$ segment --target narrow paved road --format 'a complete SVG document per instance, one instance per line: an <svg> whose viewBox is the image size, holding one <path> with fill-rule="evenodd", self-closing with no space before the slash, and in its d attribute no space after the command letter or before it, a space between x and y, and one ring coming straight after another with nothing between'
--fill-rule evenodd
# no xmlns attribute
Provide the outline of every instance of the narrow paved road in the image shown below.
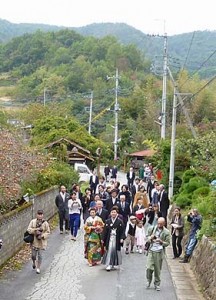
<svg viewBox="0 0 216 300"><path fill-rule="evenodd" d="M71 241L69 235L60 235L57 229L50 236L47 250L44 253L44 259L41 270L41 274L37 275L35 271L31 267L30 261L25 265L21 271L9 273L6 278L0 280L0 299L3 300L66 300L105 300L148 299L155 300L160 299L173 300L177 299L174 287L165 260L163 267L162 276L161 291L157 292L153 288L146 290L145 286L146 282L145 276L146 266L146 255L137 253L126 255L123 252L123 263L120 270L106 272L104 266L88 267L86 260L83 257L83 231L81 228L77 241ZM125 182L125 174L120 173L118 178L122 183Z"/></svg>

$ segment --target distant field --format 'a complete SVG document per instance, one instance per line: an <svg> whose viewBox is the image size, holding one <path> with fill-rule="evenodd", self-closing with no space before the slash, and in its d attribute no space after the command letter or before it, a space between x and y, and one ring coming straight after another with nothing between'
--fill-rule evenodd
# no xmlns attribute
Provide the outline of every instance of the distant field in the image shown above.
<svg viewBox="0 0 216 300"><path fill-rule="evenodd" d="M10 100L11 100L10 96L13 94L13 91L15 87L13 86L0 86L0 96L0 100L2 101L6 101L8 100L2 100L1 99L4 98L10 99L8 101Z"/></svg>

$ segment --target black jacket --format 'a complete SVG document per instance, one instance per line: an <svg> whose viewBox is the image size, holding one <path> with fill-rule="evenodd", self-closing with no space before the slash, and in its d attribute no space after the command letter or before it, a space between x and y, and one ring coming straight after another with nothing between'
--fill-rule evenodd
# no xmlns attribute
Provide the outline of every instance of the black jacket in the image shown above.
<svg viewBox="0 0 216 300"><path fill-rule="evenodd" d="M111 210L114 205L117 205L118 206L120 202L120 201L117 197L114 204L113 203L112 198L109 198L106 202L106 208L108 211L109 214Z"/></svg>
<svg viewBox="0 0 216 300"><path fill-rule="evenodd" d="M103 241L106 248L107 249L109 248L109 244L111 231L112 229L116 229L116 250L120 251L121 250L121 246L124 246L120 242L121 239L125 239L125 234L124 225L122 221L117 217L114 223L112 223L112 219L110 218L106 221L102 235L102 241Z"/></svg>
<svg viewBox="0 0 216 300"><path fill-rule="evenodd" d="M108 218L109 214L107 210L103 208L102 209L101 213L100 215L97 211L96 215L100 217L104 223L105 223Z"/></svg>
<svg viewBox="0 0 216 300"><path fill-rule="evenodd" d="M55 203L59 211L68 211L68 201L70 198L70 197L69 193L66 193L65 197L65 201L63 201L63 199L60 193L56 196L55 201Z"/></svg>

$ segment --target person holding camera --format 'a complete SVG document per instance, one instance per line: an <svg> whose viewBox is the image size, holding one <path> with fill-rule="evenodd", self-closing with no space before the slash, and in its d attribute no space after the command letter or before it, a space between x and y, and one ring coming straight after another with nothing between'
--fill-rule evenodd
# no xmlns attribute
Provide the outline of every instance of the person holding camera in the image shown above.
<svg viewBox="0 0 216 300"><path fill-rule="evenodd" d="M170 234L169 230L165 227L165 218L161 217L160 217L157 222L157 226L154 227L150 227L148 230L147 239L150 244L148 251L147 262L147 272L146 270L147 283L146 288L149 288L151 284L153 275L154 272L154 286L157 291L160 291L160 283L161 281L160 276L165 249L170 243Z"/></svg>
<svg viewBox="0 0 216 300"><path fill-rule="evenodd" d="M34 235L34 239L32 245L31 243L32 255L32 259L33 263L32 266L34 270L36 267L36 273L40 275L40 269L42 261L42 255L41 251L46 249L47 245L47 240L48 236L50 233L50 228L48 223L43 217L43 210L39 210L38 209L36 218L31 220L27 230L29 233Z"/></svg>
<svg viewBox="0 0 216 300"><path fill-rule="evenodd" d="M184 263L188 263L194 249L197 243L197 239L196 235L198 230L201 229L202 221L202 216L201 216L196 208L194 208L188 213L187 220L191 225L191 227L188 240L186 244L186 246L185 255L183 259L178 262Z"/></svg>

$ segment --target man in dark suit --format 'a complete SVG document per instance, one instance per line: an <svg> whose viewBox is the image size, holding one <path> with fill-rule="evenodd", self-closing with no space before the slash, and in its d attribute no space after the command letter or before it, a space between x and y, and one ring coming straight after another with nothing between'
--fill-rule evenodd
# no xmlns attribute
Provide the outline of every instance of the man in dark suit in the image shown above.
<svg viewBox="0 0 216 300"><path fill-rule="evenodd" d="M147 188L146 188L149 198L150 203L152 203L152 190L154 189L156 181L154 175L150 176L152 177L147 181Z"/></svg>
<svg viewBox="0 0 216 300"><path fill-rule="evenodd" d="M93 175L90 176L90 180L89 182L90 188L93 194L97 193L96 192L97 185L99 184L99 178L96 174L96 171L93 171Z"/></svg>
<svg viewBox="0 0 216 300"><path fill-rule="evenodd" d="M123 222L126 229L127 221L128 223L128 218L131 212L130 210L130 206L128 202L126 202L126 198L124 194L120 195L120 203L118 204L119 210L119 215L120 213L123 217Z"/></svg>
<svg viewBox="0 0 216 300"><path fill-rule="evenodd" d="M168 210L170 203L170 201L168 197L168 193L166 192L163 184L160 184L159 189L160 187L160 191L158 196L159 198L160 211L162 215L162 216L165 220L165 226L167 226L167 216Z"/></svg>
<svg viewBox="0 0 216 300"><path fill-rule="evenodd" d="M127 172L127 176L126 174L128 184L127 184L129 188L130 192L132 189L132 185L133 187L135 177L135 173L132 166L131 168L130 166L130 170Z"/></svg>
<svg viewBox="0 0 216 300"><path fill-rule="evenodd" d="M123 246L123 242L125 238L125 232L123 222L118 217L118 213L116 208L112 208L111 211L111 216L105 223L105 224L102 236L102 241L104 245L105 249L105 253L103 257L102 263L106 265L106 270L109 271L112 269L117 269L118 267L121 263L121 247ZM111 244L110 245L110 240L111 238L116 240L113 244L115 248L114 250Z"/></svg>
<svg viewBox="0 0 216 300"><path fill-rule="evenodd" d="M60 234L63 234L63 224L65 220L65 233L68 233L69 231L69 216L68 201L70 198L69 192L68 194L66 191L66 187L62 185L60 188L59 194L57 195L55 199L55 203L58 209L59 216L59 220Z"/></svg>
<svg viewBox="0 0 216 300"><path fill-rule="evenodd" d="M110 212L112 208L112 207L117 205L117 207L120 202L117 196L117 191L118 190L115 189L111 190L111 196L106 202L106 208L108 211L109 214Z"/></svg>
<svg viewBox="0 0 216 300"><path fill-rule="evenodd" d="M103 202L102 200L98 200L96 204L96 206L97 210L96 215L100 217L104 223L106 223L104 222L108 219L108 215L109 215L107 210L104 208L103 207Z"/></svg>

